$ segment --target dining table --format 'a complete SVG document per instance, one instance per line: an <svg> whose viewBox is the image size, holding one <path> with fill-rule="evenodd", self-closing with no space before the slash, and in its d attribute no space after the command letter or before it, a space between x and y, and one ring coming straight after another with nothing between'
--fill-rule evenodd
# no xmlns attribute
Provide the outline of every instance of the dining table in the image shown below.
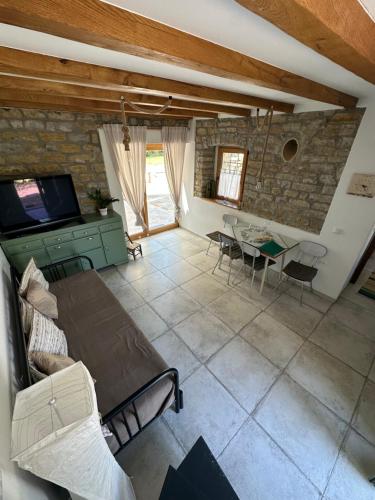
<svg viewBox="0 0 375 500"><path fill-rule="evenodd" d="M270 259L274 260L281 258L281 265L279 273L279 284L282 279L282 273L285 263L285 257L288 252L299 245L299 241L268 228L267 225L262 225L239 223L236 225L232 226L235 239L240 243L245 242L259 249L261 255L265 257L265 265L263 270L259 293L262 295L263 291Z"/></svg>

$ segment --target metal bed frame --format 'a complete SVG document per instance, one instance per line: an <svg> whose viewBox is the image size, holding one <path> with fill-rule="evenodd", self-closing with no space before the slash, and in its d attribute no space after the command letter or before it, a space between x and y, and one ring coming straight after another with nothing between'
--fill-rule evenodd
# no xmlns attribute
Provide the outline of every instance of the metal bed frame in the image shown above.
<svg viewBox="0 0 375 500"><path fill-rule="evenodd" d="M124 448L139 434L163 413L163 408L148 422L142 426L136 406L136 401L164 378L172 378L174 383L174 411L178 414L183 407L183 392L180 388L179 381L179 371L175 368L168 368L145 384L129 397L101 418L102 424L106 424L114 436L119 446L114 455L118 454ZM26 340L23 332L21 320L20 304L18 296L19 276L15 268L11 266L12 296L15 322L16 338L15 361L17 365L18 378L18 382L20 389L24 389L33 384L28 363ZM81 271L87 270L87 264L90 269L95 269L92 260L86 256L75 256L40 268L48 281L53 282L64 278L68 276L65 265L69 263L79 263L79 267ZM132 432L126 415L126 411L134 415L137 426L136 432ZM121 438L119 431L120 424L124 426L129 437L126 441ZM85 269L83 262L87 263Z"/></svg>

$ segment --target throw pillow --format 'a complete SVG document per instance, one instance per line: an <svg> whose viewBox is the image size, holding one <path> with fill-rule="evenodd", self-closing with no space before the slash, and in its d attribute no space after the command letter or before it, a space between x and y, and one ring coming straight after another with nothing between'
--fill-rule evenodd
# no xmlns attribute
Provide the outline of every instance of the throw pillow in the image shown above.
<svg viewBox="0 0 375 500"><path fill-rule="evenodd" d="M26 294L26 298L29 303L37 310L42 314L49 318L58 319L57 300L56 296L44 288L39 281L37 281L31 278L28 285Z"/></svg>
<svg viewBox="0 0 375 500"><path fill-rule="evenodd" d="M68 352L66 338L64 332L57 327L54 322L43 315L39 311L35 310L34 311L31 331L29 336L28 353L35 351L40 351L67 356Z"/></svg>
<svg viewBox="0 0 375 500"><path fill-rule="evenodd" d="M34 310L33 306L21 297L19 297L20 302L21 318L22 329L24 334L28 335L31 329L32 322L33 318Z"/></svg>
<svg viewBox="0 0 375 500"><path fill-rule="evenodd" d="M37 351L29 352L29 357L35 365L39 371L46 375L50 375L65 368L74 364L75 362L73 359L67 356L49 353Z"/></svg>
<svg viewBox="0 0 375 500"><path fill-rule="evenodd" d="M24 271L22 276L18 291L20 296L24 297L25 296L30 279L33 279L40 282L41 285L47 290L49 289L49 285L48 281L44 278L43 274L37 267L34 258L32 257L29 262Z"/></svg>

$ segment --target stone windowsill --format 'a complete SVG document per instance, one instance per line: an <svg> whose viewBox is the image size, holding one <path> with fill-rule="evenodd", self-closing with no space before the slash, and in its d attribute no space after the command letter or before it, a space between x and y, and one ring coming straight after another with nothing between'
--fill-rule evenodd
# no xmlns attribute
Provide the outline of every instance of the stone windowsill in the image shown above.
<svg viewBox="0 0 375 500"><path fill-rule="evenodd" d="M220 199L210 198L206 198L202 197L201 199L202 199L209 202L214 203L227 207L238 210L240 210L240 206L228 201Z"/></svg>

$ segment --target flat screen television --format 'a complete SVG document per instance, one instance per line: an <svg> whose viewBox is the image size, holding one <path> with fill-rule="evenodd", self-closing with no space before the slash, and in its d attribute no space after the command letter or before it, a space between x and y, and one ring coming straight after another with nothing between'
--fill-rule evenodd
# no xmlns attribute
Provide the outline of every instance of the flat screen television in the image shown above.
<svg viewBox="0 0 375 500"><path fill-rule="evenodd" d="M55 175L26 177L0 180L0 231L5 235L16 235L76 219L80 217L80 209L71 176L67 174Z"/></svg>

